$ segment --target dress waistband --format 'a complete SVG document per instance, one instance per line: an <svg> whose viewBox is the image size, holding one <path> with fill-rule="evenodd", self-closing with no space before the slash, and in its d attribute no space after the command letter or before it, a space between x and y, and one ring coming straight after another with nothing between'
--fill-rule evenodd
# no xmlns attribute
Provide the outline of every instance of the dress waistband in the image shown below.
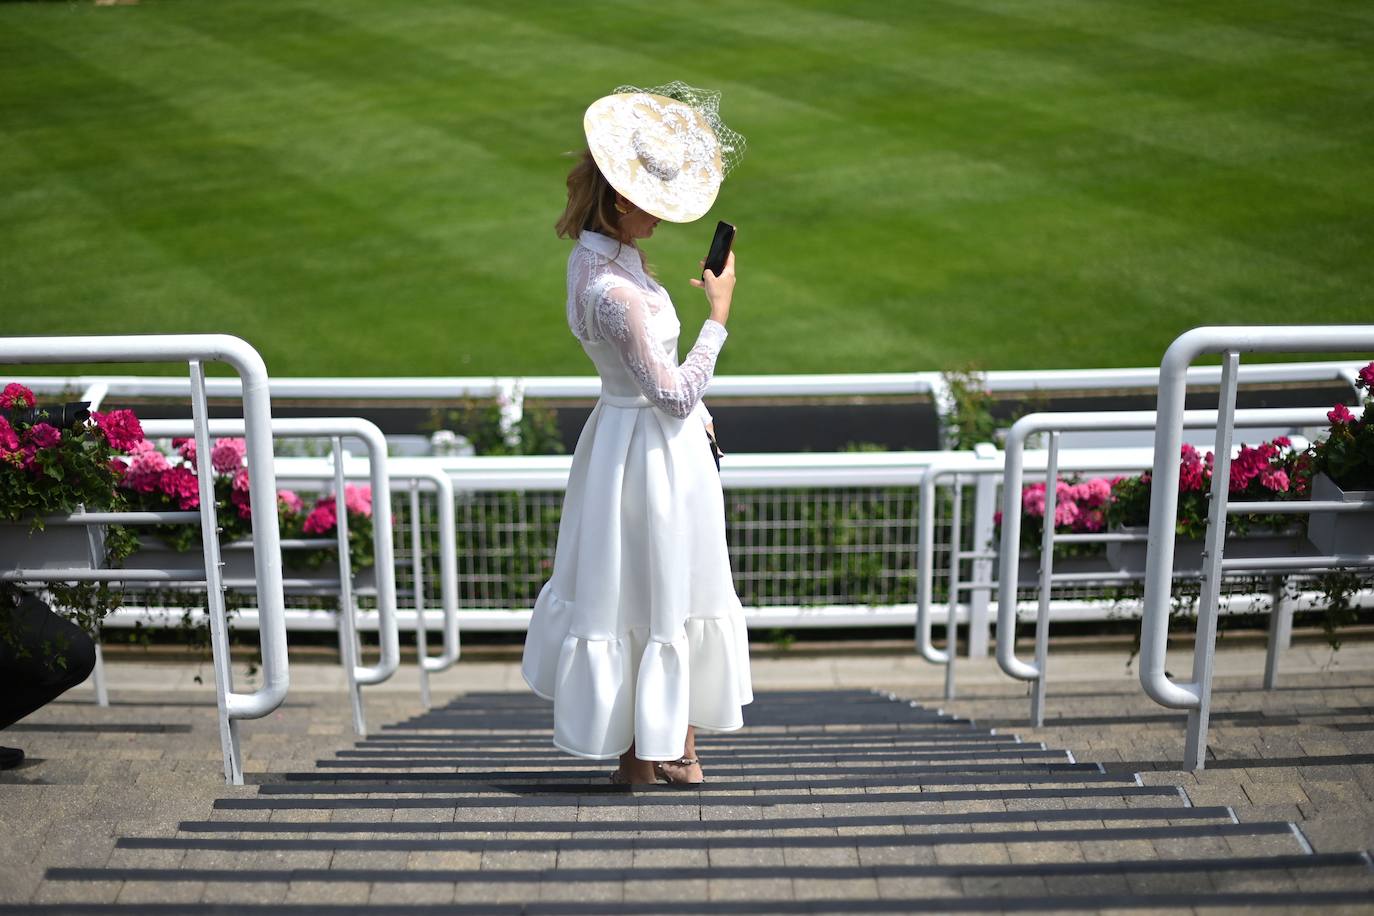
<svg viewBox="0 0 1374 916"><path fill-rule="evenodd" d="M624 408L645 408L653 406L648 398L642 395L624 396L611 395L602 391L598 398L607 405Z"/></svg>

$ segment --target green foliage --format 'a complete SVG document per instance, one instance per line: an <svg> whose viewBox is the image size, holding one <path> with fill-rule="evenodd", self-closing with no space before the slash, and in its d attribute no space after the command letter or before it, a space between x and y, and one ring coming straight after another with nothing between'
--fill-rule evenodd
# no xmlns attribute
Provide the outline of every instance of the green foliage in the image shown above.
<svg viewBox="0 0 1374 916"><path fill-rule="evenodd" d="M509 433L504 429L500 402L465 399L456 408L434 409L425 428L432 430L448 429L468 439L477 455L534 455L561 454L565 452L554 411L527 403L523 404L520 420Z"/></svg>
<svg viewBox="0 0 1374 916"><path fill-rule="evenodd" d="M78 511L118 511L128 507L117 485L118 475L113 463L122 454L113 448L102 431L82 411L70 413L33 404L32 393L18 385L5 386L5 407L0 410L0 521L29 525L32 532L42 531L45 515L63 515ZM95 633L104 617L120 603L120 593L105 583L50 584L53 607L88 632ZM122 526L104 526L104 566L117 566L137 546L134 536ZM0 600L17 601L17 587L0 583ZM14 634L3 632L0 637L13 643Z"/></svg>
<svg viewBox="0 0 1374 916"><path fill-rule="evenodd" d="M1339 634L1340 628L1354 624L1359 616L1352 600L1355 594L1373 584L1368 570L1360 571L1340 569L1323 573L1316 578L1316 587L1326 598L1321 619L1322 629L1332 649L1337 650L1342 644Z"/></svg>
<svg viewBox="0 0 1374 916"><path fill-rule="evenodd" d="M1257 475L1250 479L1242 489L1229 489L1228 502L1275 501L1305 498L1310 486L1310 471L1306 457L1281 440L1262 445L1258 449L1273 449L1273 455L1265 462L1271 472L1282 472L1285 483L1282 489L1271 488ZM1206 535L1212 482L1211 453L1202 458L1185 446L1177 505L1176 532L1179 537L1201 539ZM1113 484L1111 500L1107 507L1107 523L1113 528L1148 526L1152 488L1150 471L1138 475L1120 478ZM1294 516L1281 514L1233 514L1227 515L1226 528L1228 536L1243 537L1258 529L1285 530L1293 527ZM1242 445L1243 451L1256 451ZM1189 468L1195 476L1189 481Z"/></svg>
<svg viewBox="0 0 1374 916"><path fill-rule="evenodd" d="M372 0L237 0L233 3L146 3L117 12L89 3L0 3L0 86L6 87L0 166L7 334L233 332L259 346L273 375L587 374L589 365L561 318L567 244L552 233L585 106L636 73L723 89L722 117L748 138L749 152L725 183L714 212L692 226L660 225L646 247L679 308L688 340L706 309L687 283L719 216L740 226L740 285L723 372L898 371L981 363L1013 368L1156 365L1172 338L1195 323L1292 323L1296 303L1316 323L1365 322L1374 281L1371 232L1374 84L1365 65L1374 27L1358 2L1315 7L1299 0L1220 0L1204 5L1147 3L960 4L849 0L778 4L568 4L557 0L383 3ZM600 53L611 35L634 59ZM703 45L701 20L722 23Z"/></svg>
<svg viewBox="0 0 1374 916"><path fill-rule="evenodd" d="M1366 395L1363 401L1363 413L1360 418L1347 421L1333 421L1325 438L1312 446L1309 452L1314 470L1325 473L1341 488L1348 491L1374 490L1374 396Z"/></svg>
<svg viewBox="0 0 1374 916"><path fill-rule="evenodd" d="M942 372L949 396L949 410L944 418L944 437L949 450L971 451L978 443L995 441L998 424L992 413L994 399L986 387L986 379L983 373L971 368Z"/></svg>

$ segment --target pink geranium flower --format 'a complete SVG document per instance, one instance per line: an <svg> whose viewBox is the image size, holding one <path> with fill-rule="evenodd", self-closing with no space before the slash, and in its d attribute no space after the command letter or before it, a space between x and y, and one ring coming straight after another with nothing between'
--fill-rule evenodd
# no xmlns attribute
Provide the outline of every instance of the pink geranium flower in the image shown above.
<svg viewBox="0 0 1374 916"><path fill-rule="evenodd" d="M334 531L337 525L337 517L334 499L330 497L326 497L318 502L307 517L304 523L304 529L306 533L315 534L324 534Z"/></svg>
<svg viewBox="0 0 1374 916"><path fill-rule="evenodd" d="M280 509L292 515L299 514L303 509L304 505L302 500L298 494L289 489L279 489L277 493L278 504Z"/></svg>
<svg viewBox="0 0 1374 916"><path fill-rule="evenodd" d="M172 445L185 462L195 468L196 460L196 441L192 438L173 438Z"/></svg>
<svg viewBox="0 0 1374 916"><path fill-rule="evenodd" d="M147 493L158 491L162 488L162 476L170 467L166 457L155 448L137 450L133 453L128 470L123 481L123 486L136 492Z"/></svg>
<svg viewBox="0 0 1374 916"><path fill-rule="evenodd" d="M1356 385L1370 391L1374 391L1374 361L1359 370Z"/></svg>
<svg viewBox="0 0 1374 916"><path fill-rule="evenodd" d="M139 444L145 441L142 426L132 410L116 410L107 413L92 412L91 417L104 436L109 445L116 450L128 453L133 451Z"/></svg>
<svg viewBox="0 0 1374 916"><path fill-rule="evenodd" d="M36 402L32 391L19 383L8 383L0 394L0 408L31 408L35 406Z"/></svg>
<svg viewBox="0 0 1374 916"><path fill-rule="evenodd" d="M216 441L211 450L211 464L215 471L222 474L231 474L242 468L246 451L246 441L241 438L223 438Z"/></svg>
<svg viewBox="0 0 1374 916"><path fill-rule="evenodd" d="M199 509L199 494L198 481L194 472L184 465L164 469L159 481L160 490L168 497L176 501L182 510Z"/></svg>
<svg viewBox="0 0 1374 916"><path fill-rule="evenodd" d="M371 517L372 511L372 492L369 485L345 485L345 507L349 513L366 517Z"/></svg>
<svg viewBox="0 0 1374 916"><path fill-rule="evenodd" d="M1354 422L1355 418L1346 406L1342 403L1334 406L1332 410L1328 412L1327 417L1330 422L1334 425L1347 425Z"/></svg>
<svg viewBox="0 0 1374 916"><path fill-rule="evenodd" d="M6 417L0 416L0 456L14 451L19 448L19 439L13 428Z"/></svg>
<svg viewBox="0 0 1374 916"><path fill-rule="evenodd" d="M60 430L45 422L33 424L26 432L24 438L36 448L50 448L59 444L62 438Z"/></svg>
<svg viewBox="0 0 1374 916"><path fill-rule="evenodd" d="M248 492L250 488L250 479L247 469L240 468L234 476L232 482L232 490L236 492Z"/></svg>
<svg viewBox="0 0 1374 916"><path fill-rule="evenodd" d="M241 489L236 486L232 491L230 495L230 502L235 508L240 518L245 519L250 518L252 513L251 504L251 495L246 486ZM242 473L246 482L247 477L246 470L240 473Z"/></svg>

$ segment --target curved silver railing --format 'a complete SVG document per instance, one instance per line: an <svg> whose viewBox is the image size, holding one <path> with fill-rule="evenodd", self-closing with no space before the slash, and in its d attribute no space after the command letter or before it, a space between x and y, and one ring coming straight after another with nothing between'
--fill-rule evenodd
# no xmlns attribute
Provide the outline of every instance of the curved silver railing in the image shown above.
<svg viewBox="0 0 1374 916"><path fill-rule="evenodd" d="M328 437L357 437L367 446L369 474L373 492L373 535L381 654L377 666L364 666L353 659L350 664L350 690L356 698L356 685L381 683L391 677L399 666L399 639L397 621L390 475L385 437L375 424L360 418L278 418L271 422L271 435L278 438ZM145 434L151 437L185 436L190 424L177 420L150 420L143 423ZM216 437L244 435L245 428L241 420L216 420L209 421L208 433ZM350 593L341 598L346 643L353 645L352 621L353 605ZM340 555L341 590L348 594L351 590L346 544ZM340 539L346 538L346 512L338 511ZM359 705L355 702L355 727L365 734ZM273 469L274 488L268 505L276 507L275 473ZM341 489L336 498L341 502L343 495Z"/></svg>
<svg viewBox="0 0 1374 916"><path fill-rule="evenodd" d="M1155 411L1122 411L1118 412L1052 412L1029 414L1014 423L1007 437L999 565L998 633L1014 632L1016 595L1020 583L1017 556L1021 531L1023 467L1026 440L1033 435L1050 433L1045 475L1047 481L1058 476L1059 433L1067 432L1096 432L1148 430L1158 425ZM997 662L1008 676L1033 683L1031 723L1042 725L1049 621L1049 586L1052 580L1053 543L1064 540L1104 542L1135 537L1108 533L1067 537L1055 534L1048 525L1041 553L1040 599L1036 620L1035 661L1030 663L1016 656L1014 639L997 639ZM1305 427L1325 423L1325 408L1279 408L1236 411L1233 425L1240 427ZM1182 427L1203 429L1217 427L1217 410L1189 410L1183 412ZM1056 495L1053 487L1046 486L1046 518L1054 515ZM1096 470L1100 468L1075 466L1073 471ZM1172 522L1168 526L1170 545L1174 528ZM1174 463L1178 463L1176 447Z"/></svg>
<svg viewBox="0 0 1374 916"><path fill-rule="evenodd" d="M0 338L0 364L35 364L121 362L188 362L193 416L191 429L203 447L208 417L202 362L227 363L239 376L244 416L242 425L249 461L256 471L251 477L250 494L254 505L272 509L253 516L253 537L260 610L259 625L263 686L250 694L232 691L226 627L220 586L213 500L202 499L200 512L206 551L206 574L212 614L212 636L226 780L234 784L242 784L242 763L238 745L236 720L262 717L277 708L288 693L289 681L279 530L275 511L276 489L273 468L270 391L267 371L261 356L250 344L232 335L175 335ZM115 579L114 571L96 571L87 581ZM209 482L207 473L198 476L202 494Z"/></svg>
<svg viewBox="0 0 1374 916"><path fill-rule="evenodd" d="M1299 326L1215 326L1194 328L1175 339L1162 359L1160 371L1141 640L1140 681L1147 695L1163 706L1190 711L1185 764L1199 770L1204 763L1215 632L1215 594L1223 560L1222 554L1227 506L1230 451L1241 352L1293 353L1374 350L1374 325ZM1193 681L1177 683L1165 673L1174 550L1173 531L1177 508L1181 438L1188 375L1192 362L1206 354L1223 355L1215 453L1214 484L1205 549L1207 559L1194 652ZM1374 555L1327 558L1332 565L1374 565Z"/></svg>

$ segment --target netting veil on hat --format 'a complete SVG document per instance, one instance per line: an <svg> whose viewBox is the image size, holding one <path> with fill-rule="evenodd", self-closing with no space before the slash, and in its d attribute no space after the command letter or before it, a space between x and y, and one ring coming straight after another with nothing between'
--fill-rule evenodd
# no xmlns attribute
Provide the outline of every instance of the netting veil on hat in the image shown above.
<svg viewBox="0 0 1374 916"><path fill-rule="evenodd" d="M619 86L614 94L597 100L588 109L583 121L589 149L604 176L619 193L650 214L672 222L689 222L702 216L712 206L724 177L741 159L746 147L743 136L725 126L718 115L720 92L695 88L676 80L665 85L646 89L632 86Z"/></svg>

